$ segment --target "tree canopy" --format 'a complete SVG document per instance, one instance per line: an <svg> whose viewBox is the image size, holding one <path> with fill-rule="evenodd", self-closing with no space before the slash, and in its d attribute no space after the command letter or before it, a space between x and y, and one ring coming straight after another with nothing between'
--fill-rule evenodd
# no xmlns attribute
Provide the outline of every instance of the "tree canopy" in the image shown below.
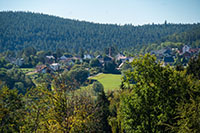
<svg viewBox="0 0 200 133"><path fill-rule="evenodd" d="M172 38L178 38L177 41L181 41L182 38L186 38L184 39L184 43L188 43L192 41L199 40L199 30L192 30L195 29L199 29L200 24L154 24L150 25L150 24L141 26L125 25L122 26L110 24L98 24L75 20L65 19L58 17L36 13L26 12L15 12L10 11L6 12L0 12L0 52L10 50L12 51L21 50L27 47L32 46L38 50L48 50L55 51L59 49L76 53L81 53L81 51L101 51L106 48L114 45L120 50L138 50L147 45L154 43L159 43L168 40L172 41L176 40ZM191 31L193 37L189 36ZM185 33L189 32L189 34Z"/></svg>
<svg viewBox="0 0 200 133"><path fill-rule="evenodd" d="M120 100L117 113L117 121L119 125L119 129L123 132L160 132L187 131L199 131L198 124L195 123L199 121L199 115L197 119L193 117L199 114L199 108L196 109L195 112L189 111L191 112L186 113L187 109L191 108L195 109L193 106L197 105L198 106L200 89L199 91L199 81L191 78L191 76L186 76L186 71L177 71L169 66L164 67L158 62L157 62L155 57L148 54L137 58L131 64L134 70L130 71L130 70L125 72L125 76L123 80L122 85L123 92L121 93ZM185 128L183 123L187 124L187 128ZM133 79L134 83L131 83Z"/></svg>

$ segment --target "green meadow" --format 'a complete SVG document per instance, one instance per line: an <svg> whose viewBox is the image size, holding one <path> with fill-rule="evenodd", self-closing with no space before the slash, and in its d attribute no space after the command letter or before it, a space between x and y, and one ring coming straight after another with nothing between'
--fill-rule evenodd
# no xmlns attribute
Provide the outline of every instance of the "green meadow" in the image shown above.
<svg viewBox="0 0 200 133"><path fill-rule="evenodd" d="M36 69L34 68L19 68L20 70L26 74L30 72L32 72Z"/></svg>
<svg viewBox="0 0 200 133"><path fill-rule="evenodd" d="M119 89L120 88L121 80L121 74L99 74L99 75L89 78L92 79L97 80L102 84L103 84L105 92L110 91L108 90L112 90Z"/></svg>

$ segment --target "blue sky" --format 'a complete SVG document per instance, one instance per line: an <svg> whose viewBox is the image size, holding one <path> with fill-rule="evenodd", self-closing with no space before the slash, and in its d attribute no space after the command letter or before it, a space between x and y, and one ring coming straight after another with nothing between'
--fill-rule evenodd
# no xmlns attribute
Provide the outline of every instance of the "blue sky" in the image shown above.
<svg viewBox="0 0 200 133"><path fill-rule="evenodd" d="M162 23L166 20L171 23L195 23L200 22L200 0L0 0L0 11L28 11L42 13L59 16L61 17L82 20L99 23L125 24L141 25L145 24L158 23Z"/></svg>

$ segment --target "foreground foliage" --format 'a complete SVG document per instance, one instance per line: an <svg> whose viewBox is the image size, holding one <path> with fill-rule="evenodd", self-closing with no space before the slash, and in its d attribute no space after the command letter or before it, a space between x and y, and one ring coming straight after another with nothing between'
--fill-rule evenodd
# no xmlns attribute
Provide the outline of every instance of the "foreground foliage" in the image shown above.
<svg viewBox="0 0 200 133"><path fill-rule="evenodd" d="M18 94L18 92L16 89L10 90L6 87L4 87L0 89L0 132L20 132L20 128L23 124L23 119L22 119L25 114L24 113L24 103L22 99L22 95L20 94Z"/></svg>
<svg viewBox="0 0 200 133"><path fill-rule="evenodd" d="M118 123L118 127L112 127L117 128L122 132L175 132L179 131L185 132L189 131L194 132L200 131L199 128L199 101L200 86L199 81L191 78L191 76L187 76L183 71L179 72L168 66L166 67L162 67L161 64L156 61L156 58L147 54L143 57L139 57L138 59L134 60L132 64L133 70L126 73L122 85L123 90L120 96L119 104L117 110L116 122ZM133 79L135 83L131 85L132 81Z"/></svg>
<svg viewBox="0 0 200 133"><path fill-rule="evenodd" d="M185 70L181 68L178 72L176 69L169 66L163 67L161 63L156 61L155 57L148 54L141 56L134 60L128 68L124 72L124 76L121 85L121 89L114 91L108 91L106 96L103 86L100 82L94 82L91 91L87 90L80 91L76 90L80 87L75 80L67 72L63 75L55 77L51 83L54 88L49 88L42 85L28 90L25 95L19 94L16 89L9 89L0 83L0 132L83 132L145 132L179 132L188 133L192 132L196 133L200 132L200 82L197 75L196 77L193 72L189 71L194 67L190 66ZM196 62L193 66L197 66L198 62Z"/></svg>
<svg viewBox="0 0 200 133"><path fill-rule="evenodd" d="M98 91L97 98L92 98L92 93L88 91L81 93L83 94L76 93L75 88L78 86L72 83L64 86L62 80L60 85L55 87L53 91L45 87L39 87L28 90L25 96L19 95L17 90L11 90L4 86L0 91L1 92L0 97L1 104L0 108L1 112L0 119L0 131L3 132L98 132L111 131L107 121L108 114L108 101L105 95L103 88Z"/></svg>

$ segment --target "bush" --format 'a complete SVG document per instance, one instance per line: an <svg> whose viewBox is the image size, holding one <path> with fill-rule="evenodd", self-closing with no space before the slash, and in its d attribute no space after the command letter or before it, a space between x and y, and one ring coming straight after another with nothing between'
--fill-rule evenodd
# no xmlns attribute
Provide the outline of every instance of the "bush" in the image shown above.
<svg viewBox="0 0 200 133"><path fill-rule="evenodd" d="M73 79L74 79L79 83L81 84L85 82L87 79L89 75L89 71L85 70L85 69L80 67L80 68L73 69L70 71L69 72L69 76Z"/></svg>

